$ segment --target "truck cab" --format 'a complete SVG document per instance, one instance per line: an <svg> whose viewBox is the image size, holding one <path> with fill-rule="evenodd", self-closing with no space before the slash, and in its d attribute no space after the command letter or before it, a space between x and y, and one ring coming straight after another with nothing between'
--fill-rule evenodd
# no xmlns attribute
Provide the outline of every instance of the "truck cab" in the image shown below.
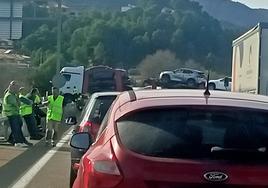
<svg viewBox="0 0 268 188"><path fill-rule="evenodd" d="M80 67L64 67L60 72L60 74L64 77L66 81L64 86L60 88L60 92L64 95L71 95L69 96L79 95L83 92L82 91L84 76L84 67L82 66L78 66Z"/></svg>
<svg viewBox="0 0 268 188"><path fill-rule="evenodd" d="M110 67L106 66L94 66L86 69L82 66L77 67L64 67L59 73L64 77L66 81L64 86L60 88L60 92L65 96L73 100L74 99L82 94L90 95L96 92L115 91L123 91L131 89L129 86L130 85L130 81L126 70L122 69L114 69Z"/></svg>

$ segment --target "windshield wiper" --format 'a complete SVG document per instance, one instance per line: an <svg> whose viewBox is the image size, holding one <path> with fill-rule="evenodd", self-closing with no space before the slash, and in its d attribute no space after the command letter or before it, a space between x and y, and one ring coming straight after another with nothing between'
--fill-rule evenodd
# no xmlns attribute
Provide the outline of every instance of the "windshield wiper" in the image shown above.
<svg viewBox="0 0 268 188"><path fill-rule="evenodd" d="M211 148L211 153L218 153L216 152L222 153L220 152L227 153L225 152L230 153L228 152L233 153L231 152L236 153L265 153L267 152L267 148L266 147L262 147L255 149L248 149L232 148L227 148L216 146L215 146Z"/></svg>

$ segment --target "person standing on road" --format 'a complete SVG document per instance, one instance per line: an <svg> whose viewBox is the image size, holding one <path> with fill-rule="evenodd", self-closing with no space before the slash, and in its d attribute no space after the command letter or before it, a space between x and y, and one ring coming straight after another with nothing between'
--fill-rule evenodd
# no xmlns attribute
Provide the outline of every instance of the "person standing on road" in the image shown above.
<svg viewBox="0 0 268 188"><path fill-rule="evenodd" d="M55 142L57 138L57 134L59 126L61 123L63 115L64 99L64 97L59 94L59 89L55 87L53 87L52 90L52 95L48 96L48 100L42 104L48 105L47 106L47 124L45 138L46 144L48 144L49 135L51 135L51 144L54 148L55 144Z"/></svg>
<svg viewBox="0 0 268 188"><path fill-rule="evenodd" d="M32 146L33 144L27 141L23 135L22 130L23 123L21 117L19 113L20 109L20 103L19 99L17 95L19 91L19 87L17 83L18 82L12 81L9 85L8 89L6 90L5 95L3 101L3 116L7 116L11 129L11 134L10 141L17 147L19 147Z"/></svg>
<svg viewBox="0 0 268 188"><path fill-rule="evenodd" d="M38 134L38 132L36 122L33 111L33 103L26 95L26 91L24 87L21 87L19 91L20 91L19 97L20 101L20 114L23 118L24 119L27 126L28 130L30 134L30 139L35 140L39 140L43 137L42 136Z"/></svg>
<svg viewBox="0 0 268 188"><path fill-rule="evenodd" d="M34 116L36 120L36 123L40 131L42 131L43 128L41 124L41 118L42 118L46 117L46 113L41 110L39 106L41 104L41 100L39 94L39 92L37 88L33 88L31 91L31 92L26 95L28 99L29 98L33 103L33 108Z"/></svg>

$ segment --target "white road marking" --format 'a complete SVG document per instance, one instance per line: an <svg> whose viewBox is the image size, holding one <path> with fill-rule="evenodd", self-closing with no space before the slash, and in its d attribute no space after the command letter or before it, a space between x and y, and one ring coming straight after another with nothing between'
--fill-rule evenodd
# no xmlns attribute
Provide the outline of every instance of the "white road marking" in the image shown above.
<svg viewBox="0 0 268 188"><path fill-rule="evenodd" d="M38 161L30 169L17 181L9 188L25 188L33 179L36 175L46 164L55 154L63 145L69 142L69 139L72 133L72 131L71 129L56 145L56 147L55 147L50 150Z"/></svg>

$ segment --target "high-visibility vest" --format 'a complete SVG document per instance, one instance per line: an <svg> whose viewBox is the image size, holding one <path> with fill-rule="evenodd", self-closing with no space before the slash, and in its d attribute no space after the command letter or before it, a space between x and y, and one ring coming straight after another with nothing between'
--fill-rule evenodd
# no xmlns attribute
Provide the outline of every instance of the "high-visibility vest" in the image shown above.
<svg viewBox="0 0 268 188"><path fill-rule="evenodd" d="M20 115L22 116L29 115L33 113L32 105L26 104L21 101L20 106ZM27 98L25 96L20 94L19 97L20 98L22 97Z"/></svg>
<svg viewBox="0 0 268 188"><path fill-rule="evenodd" d="M55 101L53 95L49 95L51 96L48 96L48 103L49 101L47 112L47 120L61 121L62 120L63 110L63 103L64 97L60 95L56 98L56 100Z"/></svg>
<svg viewBox="0 0 268 188"><path fill-rule="evenodd" d="M16 95L11 93L8 90L5 94L4 98L3 99L3 105L2 114L5 116L10 116L19 115L19 101ZM14 100L17 100L17 104L11 104L8 102L8 98L10 97L14 97Z"/></svg>
<svg viewBox="0 0 268 188"><path fill-rule="evenodd" d="M41 100L39 96L37 95L36 94L34 101L35 104L40 104L41 102Z"/></svg>

